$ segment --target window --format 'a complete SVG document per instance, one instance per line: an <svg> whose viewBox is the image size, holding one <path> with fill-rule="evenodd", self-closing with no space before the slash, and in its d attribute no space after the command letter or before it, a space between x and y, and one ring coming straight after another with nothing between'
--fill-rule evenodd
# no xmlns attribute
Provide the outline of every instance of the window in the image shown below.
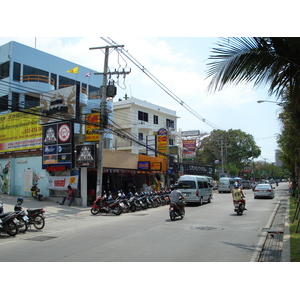
<svg viewBox="0 0 300 300"><path fill-rule="evenodd" d="M18 93L12 92L12 110L19 110L19 102L20 94Z"/></svg>
<svg viewBox="0 0 300 300"><path fill-rule="evenodd" d="M63 76L59 76L59 84L60 88L63 88L67 86L71 86L79 84L80 86L80 82L78 81L76 81L73 79L68 78Z"/></svg>
<svg viewBox="0 0 300 300"><path fill-rule="evenodd" d="M174 140L173 139L169 139L169 145L172 146L174 145Z"/></svg>
<svg viewBox="0 0 300 300"><path fill-rule="evenodd" d="M179 181L178 186L179 190L180 188L185 189L195 189L196 187L195 181Z"/></svg>
<svg viewBox="0 0 300 300"><path fill-rule="evenodd" d="M174 120L166 119L166 127L169 128L175 128L175 124Z"/></svg>
<svg viewBox="0 0 300 300"><path fill-rule="evenodd" d="M40 69L35 68L30 66L24 65L23 68L23 75L36 75L47 76L48 78L48 72ZM33 81L32 79L31 81Z"/></svg>
<svg viewBox="0 0 300 300"><path fill-rule="evenodd" d="M138 135L138 139L141 141L143 141L143 133L139 133Z"/></svg>
<svg viewBox="0 0 300 300"><path fill-rule="evenodd" d="M28 95L25 95L25 109L27 109L33 107L39 106L39 98Z"/></svg>
<svg viewBox="0 0 300 300"><path fill-rule="evenodd" d="M1 97L0 98L0 112L3 111L9 110L8 109L8 95L6 95Z"/></svg>
<svg viewBox="0 0 300 300"><path fill-rule="evenodd" d="M138 120L139 120L143 121L148 122L148 113L140 111L138 111Z"/></svg>
<svg viewBox="0 0 300 300"><path fill-rule="evenodd" d="M9 66L10 66L9 62L6 62L0 65L0 79L2 79L8 77L9 77Z"/></svg>
<svg viewBox="0 0 300 300"><path fill-rule="evenodd" d="M18 82L20 81L21 71L21 64L16 62L14 62L13 69L13 79L14 81L18 81Z"/></svg>
<svg viewBox="0 0 300 300"><path fill-rule="evenodd" d="M51 73L51 80L52 78L54 82L54 86L56 89L57 85L57 74L55 74Z"/></svg>
<svg viewBox="0 0 300 300"><path fill-rule="evenodd" d="M153 122L154 124L158 124L158 117L159 116L155 115L153 117Z"/></svg>

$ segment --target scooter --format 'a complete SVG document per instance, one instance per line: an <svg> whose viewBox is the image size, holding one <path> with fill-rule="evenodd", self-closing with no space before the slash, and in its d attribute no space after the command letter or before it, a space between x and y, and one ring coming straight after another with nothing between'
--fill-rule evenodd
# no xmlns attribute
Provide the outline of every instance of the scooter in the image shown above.
<svg viewBox="0 0 300 300"><path fill-rule="evenodd" d="M14 212L10 212L8 213L4 213L0 214L0 232L2 231L7 233L7 234L11 236L15 236L18 232L18 221L16 218L16 213Z"/></svg>
<svg viewBox="0 0 300 300"><path fill-rule="evenodd" d="M234 210L237 214L238 215L242 215L244 210L245 210L245 207L243 202L241 201L239 201L233 200L234 204Z"/></svg>
<svg viewBox="0 0 300 300"><path fill-rule="evenodd" d="M169 212L170 218L173 222L174 220L175 222L176 218L180 217L182 219L184 218L184 214L181 209L176 203L170 202L169 208Z"/></svg>
<svg viewBox="0 0 300 300"><path fill-rule="evenodd" d="M107 197L107 196L105 193L102 197L98 196L94 202L94 204L92 208L91 207L91 212L94 216L95 215L101 212L107 214L111 212L112 213L116 215L120 215L123 211L122 205L125 205L122 203L120 203L120 200L116 200L116 201L112 199L112 196Z"/></svg>
<svg viewBox="0 0 300 300"><path fill-rule="evenodd" d="M33 225L37 230L40 230L44 228L45 224L45 215L44 217L45 210L42 208L38 209L32 209L34 210L27 209L27 214L24 216L27 216L27 227L29 224L29 226ZM19 212L22 211L25 213L23 209L22 210L22 205L23 201L22 197L20 197L16 200L18 201L14 208L15 212Z"/></svg>
<svg viewBox="0 0 300 300"><path fill-rule="evenodd" d="M28 228L27 224L28 220L28 217L26 216L24 211L17 211L19 212L15 212L15 217L14 224L15 222L18 228L18 232L24 233L26 232ZM4 214L3 201L0 201L0 214Z"/></svg>
<svg viewBox="0 0 300 300"><path fill-rule="evenodd" d="M44 196L40 193L40 189L37 187L37 183L33 185L31 189L31 193L33 198L35 199L39 199L37 200L41 201L41 198Z"/></svg>

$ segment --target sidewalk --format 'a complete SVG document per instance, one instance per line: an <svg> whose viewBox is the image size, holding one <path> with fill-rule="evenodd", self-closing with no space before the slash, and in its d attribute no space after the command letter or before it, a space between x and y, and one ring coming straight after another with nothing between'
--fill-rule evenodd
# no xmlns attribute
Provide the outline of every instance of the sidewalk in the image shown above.
<svg viewBox="0 0 300 300"><path fill-rule="evenodd" d="M89 214L91 207L87 207L72 205L73 206L64 205L60 205L52 200L45 200L39 201L28 196L29 197L23 197L24 201L22 206L24 210L31 209L40 208L44 208L45 212L45 217L47 218L68 217L84 213ZM4 212L14 211L14 207L17 202L18 196L13 196L4 194L0 194L0 201L3 201Z"/></svg>
<svg viewBox="0 0 300 300"><path fill-rule="evenodd" d="M271 219L270 225L263 229L265 236L265 240L262 246L259 257L257 261L262 262L290 262L290 250L289 215L289 197L287 193L287 196L281 198L275 210Z"/></svg>

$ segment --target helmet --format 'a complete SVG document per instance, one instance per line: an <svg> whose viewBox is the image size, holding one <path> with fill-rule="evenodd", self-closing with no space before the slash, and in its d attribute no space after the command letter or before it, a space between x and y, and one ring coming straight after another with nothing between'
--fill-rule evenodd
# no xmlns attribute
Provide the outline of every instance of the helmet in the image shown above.
<svg viewBox="0 0 300 300"><path fill-rule="evenodd" d="M24 199L22 198L24 197L18 197L17 200L17 202L21 202L22 203Z"/></svg>
<svg viewBox="0 0 300 300"><path fill-rule="evenodd" d="M239 185L236 181L234 184L234 188L238 188L239 186Z"/></svg>

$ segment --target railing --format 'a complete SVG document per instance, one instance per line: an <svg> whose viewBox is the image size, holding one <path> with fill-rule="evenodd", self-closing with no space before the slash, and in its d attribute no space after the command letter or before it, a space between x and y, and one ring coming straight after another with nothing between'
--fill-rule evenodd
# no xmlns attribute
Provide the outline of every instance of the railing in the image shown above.
<svg viewBox="0 0 300 300"><path fill-rule="evenodd" d="M88 95L87 94L87 89L84 87L80 87L80 93ZM73 86L71 85L59 85L58 88L59 89L66 87Z"/></svg>
<svg viewBox="0 0 300 300"><path fill-rule="evenodd" d="M24 75L20 77L20 80L23 82L42 82L50 84L54 86L55 86L55 80L47 76L41 75Z"/></svg>

